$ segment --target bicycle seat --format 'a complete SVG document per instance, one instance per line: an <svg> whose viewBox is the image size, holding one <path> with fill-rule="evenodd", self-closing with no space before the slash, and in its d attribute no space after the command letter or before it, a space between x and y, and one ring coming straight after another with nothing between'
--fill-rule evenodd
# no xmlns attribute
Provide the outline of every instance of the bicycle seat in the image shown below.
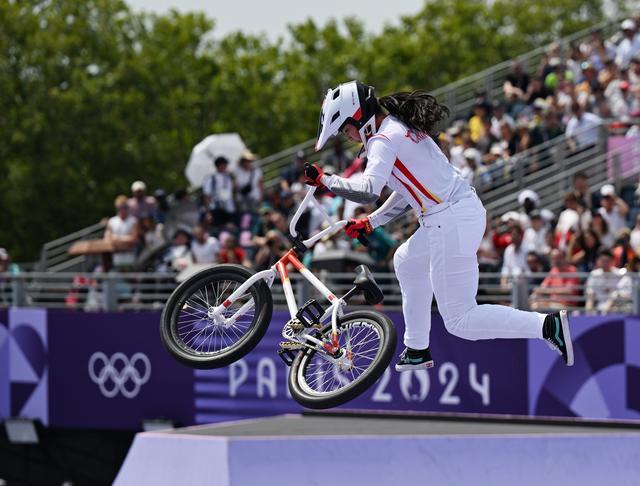
<svg viewBox="0 0 640 486"><path fill-rule="evenodd" d="M354 282L355 287L362 291L366 302L370 305L374 305L380 303L384 297L381 290L375 281L371 272L365 265L359 265L355 270L356 275Z"/></svg>

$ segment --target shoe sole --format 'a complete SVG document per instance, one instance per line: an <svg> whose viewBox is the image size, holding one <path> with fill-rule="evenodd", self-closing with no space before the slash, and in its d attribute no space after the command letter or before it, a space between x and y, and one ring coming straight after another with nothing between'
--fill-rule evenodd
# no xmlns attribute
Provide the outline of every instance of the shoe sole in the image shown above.
<svg viewBox="0 0 640 486"><path fill-rule="evenodd" d="M434 361L428 361L428 362L417 364L406 364L402 365L396 364L395 366L395 370L399 372L415 370L432 368L434 365Z"/></svg>
<svg viewBox="0 0 640 486"><path fill-rule="evenodd" d="M568 316L566 310L562 310L560 313L560 317L565 344L567 356L567 360L566 365L571 367L574 363L574 356L569 324Z"/></svg>

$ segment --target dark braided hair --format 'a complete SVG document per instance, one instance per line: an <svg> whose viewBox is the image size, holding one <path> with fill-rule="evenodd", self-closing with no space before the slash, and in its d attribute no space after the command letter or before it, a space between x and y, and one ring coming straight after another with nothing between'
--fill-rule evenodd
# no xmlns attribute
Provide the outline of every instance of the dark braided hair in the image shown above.
<svg viewBox="0 0 640 486"><path fill-rule="evenodd" d="M409 128L416 131L426 133L436 140L438 133L435 127L437 123L448 118L450 114L449 108L445 105L438 103L435 97L423 91L418 90L411 92L399 92L378 98L378 104L390 114L405 124Z"/></svg>

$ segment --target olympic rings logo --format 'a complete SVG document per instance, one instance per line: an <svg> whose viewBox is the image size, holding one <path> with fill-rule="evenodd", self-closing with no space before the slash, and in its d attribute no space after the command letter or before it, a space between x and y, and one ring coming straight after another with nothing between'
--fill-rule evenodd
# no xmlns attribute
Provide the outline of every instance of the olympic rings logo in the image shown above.
<svg viewBox="0 0 640 486"><path fill-rule="evenodd" d="M117 352L109 358L102 352L94 352L89 360L88 370L91 380L98 385L101 392L106 398L113 398L119 393L129 399L134 398L138 395L142 386L149 381L151 373L151 364L149 358L143 353L139 352L134 354L130 360L123 352Z"/></svg>

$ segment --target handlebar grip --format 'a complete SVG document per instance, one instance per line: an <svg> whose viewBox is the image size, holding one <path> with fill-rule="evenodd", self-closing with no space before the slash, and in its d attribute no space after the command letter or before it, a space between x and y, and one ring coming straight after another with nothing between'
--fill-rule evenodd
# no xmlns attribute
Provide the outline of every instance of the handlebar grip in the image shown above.
<svg viewBox="0 0 640 486"><path fill-rule="evenodd" d="M368 238L363 234L359 234L357 238L360 243L364 246L368 246Z"/></svg>

